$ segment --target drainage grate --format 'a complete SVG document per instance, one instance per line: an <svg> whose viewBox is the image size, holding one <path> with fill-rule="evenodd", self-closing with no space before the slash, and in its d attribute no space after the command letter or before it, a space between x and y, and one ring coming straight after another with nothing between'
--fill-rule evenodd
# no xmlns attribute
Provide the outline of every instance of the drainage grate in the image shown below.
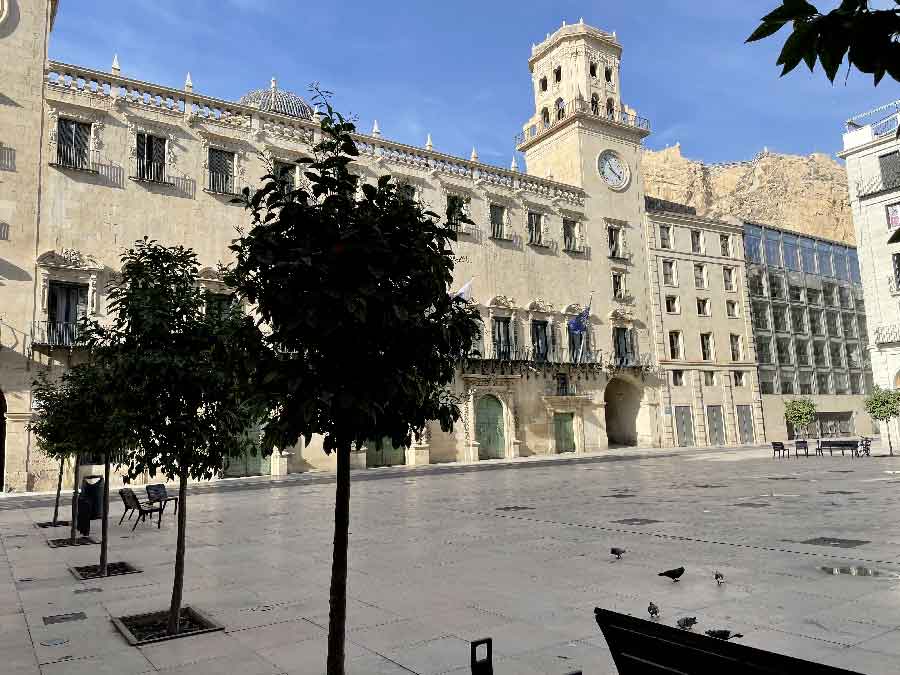
<svg viewBox="0 0 900 675"><path fill-rule="evenodd" d="M66 614L47 616L43 617L43 621L45 625L85 620L87 615L83 612L75 612Z"/></svg>
<svg viewBox="0 0 900 675"><path fill-rule="evenodd" d="M764 508L769 506L769 503L755 502L741 502L733 505L733 506L751 508Z"/></svg>
<svg viewBox="0 0 900 675"><path fill-rule="evenodd" d="M35 527L42 529L50 528L55 527L68 527L71 523L67 520L57 520L55 525L52 521L43 522L39 522L35 523Z"/></svg>
<svg viewBox="0 0 900 675"><path fill-rule="evenodd" d="M74 541L70 538L51 539L47 542L49 547L54 548L58 548L74 546L91 545L98 544L99 542L90 537L77 537Z"/></svg>
<svg viewBox="0 0 900 675"><path fill-rule="evenodd" d="M871 543L870 541L845 539L829 537L819 537L799 542L799 543L808 545L823 546L842 548L854 548L866 544Z"/></svg>
<svg viewBox="0 0 900 675"><path fill-rule="evenodd" d="M724 488L728 487L727 485L715 484L697 484L693 487L700 489Z"/></svg>
<svg viewBox="0 0 900 675"><path fill-rule="evenodd" d="M517 511L534 510L534 507L529 507L514 505L516 506L511 506L499 507L495 509L498 511Z"/></svg>
<svg viewBox="0 0 900 675"><path fill-rule="evenodd" d="M601 495L601 498L630 498L636 496L632 494L628 494L616 493L617 494L613 494Z"/></svg>
<svg viewBox="0 0 900 675"><path fill-rule="evenodd" d="M113 562L107 564L107 572L106 577L110 577L138 573L143 571L126 562ZM100 575L100 566L96 564L83 566L76 566L69 568L76 578L83 580L99 578L106 578Z"/></svg>
<svg viewBox="0 0 900 675"><path fill-rule="evenodd" d="M823 491L822 495L823 494L828 495L847 495L858 494L857 491L833 490Z"/></svg>
<svg viewBox="0 0 900 675"><path fill-rule="evenodd" d="M789 476L777 476L773 477L771 476L766 478L769 480L783 480L781 481L790 480L798 480L798 478L797 477Z"/></svg>
<svg viewBox="0 0 900 675"><path fill-rule="evenodd" d="M104 590L101 588L84 588L82 589L76 589L72 592L75 594L94 593L98 592L102 592Z"/></svg>
<svg viewBox="0 0 900 675"><path fill-rule="evenodd" d="M64 638L54 638L41 641L40 643L42 646L51 647L63 646L69 643L71 640Z"/></svg>
<svg viewBox="0 0 900 675"><path fill-rule="evenodd" d="M653 519L635 518L626 518L628 519L617 520L611 522L616 523L630 525L645 525L658 523L663 521Z"/></svg>
<svg viewBox="0 0 900 675"><path fill-rule="evenodd" d="M865 577L892 576L896 578L896 574L887 574L876 569L864 567L851 566L847 567L841 567L823 566L819 569L831 575L845 575Z"/></svg>

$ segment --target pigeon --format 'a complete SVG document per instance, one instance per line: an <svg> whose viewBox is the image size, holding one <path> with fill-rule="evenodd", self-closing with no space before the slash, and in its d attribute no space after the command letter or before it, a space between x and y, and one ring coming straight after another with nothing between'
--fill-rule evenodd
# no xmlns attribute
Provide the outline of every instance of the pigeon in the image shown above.
<svg viewBox="0 0 900 675"><path fill-rule="evenodd" d="M741 638L744 636L739 633L734 633L729 630L725 629L713 629L705 631L707 635L710 637L724 640L728 640L734 638Z"/></svg>
<svg viewBox="0 0 900 675"><path fill-rule="evenodd" d="M685 617L677 620L677 624L680 629L687 630L692 630L693 626L697 623L696 617Z"/></svg>
<svg viewBox="0 0 900 675"><path fill-rule="evenodd" d="M714 573L714 578L718 586L719 585L720 586L725 583L725 578L723 574L717 570Z"/></svg>
<svg viewBox="0 0 900 675"><path fill-rule="evenodd" d="M664 571L658 574L658 576L664 576L670 578L673 582L677 582L679 579L685 572L685 568L683 566L678 568Z"/></svg>
<svg viewBox="0 0 900 675"><path fill-rule="evenodd" d="M659 609L657 605L651 601L648 607L648 612L652 619L657 619L659 616Z"/></svg>
<svg viewBox="0 0 900 675"><path fill-rule="evenodd" d="M617 559L621 559L622 555L626 553L626 550L622 548L616 547L612 547L610 551L611 555L615 555Z"/></svg>

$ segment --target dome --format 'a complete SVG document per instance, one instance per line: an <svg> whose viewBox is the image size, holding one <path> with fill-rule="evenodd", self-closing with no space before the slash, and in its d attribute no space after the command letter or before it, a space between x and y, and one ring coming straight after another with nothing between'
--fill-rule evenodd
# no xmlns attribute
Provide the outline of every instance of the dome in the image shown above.
<svg viewBox="0 0 900 675"><path fill-rule="evenodd" d="M256 108L263 111L278 113L309 120L313 117L313 109L303 98L292 92L278 89L273 77L270 88L252 90L240 98L238 103Z"/></svg>

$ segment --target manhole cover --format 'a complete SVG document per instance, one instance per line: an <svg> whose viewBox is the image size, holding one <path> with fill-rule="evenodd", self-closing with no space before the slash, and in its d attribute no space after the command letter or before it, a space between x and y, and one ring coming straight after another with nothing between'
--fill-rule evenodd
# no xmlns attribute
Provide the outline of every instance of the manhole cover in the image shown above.
<svg viewBox="0 0 900 675"><path fill-rule="evenodd" d="M823 494L828 495L845 495L858 494L857 491L833 490L823 491L822 495Z"/></svg>
<svg viewBox="0 0 900 675"><path fill-rule="evenodd" d="M834 547L843 548L853 548L870 543L870 541L862 540L855 540L827 537L819 537L799 542L799 543L809 545Z"/></svg>
<svg viewBox="0 0 900 675"><path fill-rule="evenodd" d="M630 518L626 519L618 520L611 522L630 525L644 525L662 522L658 520L653 519L635 518Z"/></svg>
<svg viewBox="0 0 900 675"><path fill-rule="evenodd" d="M843 567L823 566L819 569L831 575L845 575L865 577L892 576L897 576L890 574L886 574L876 569L865 567L859 567L855 566Z"/></svg>
<svg viewBox="0 0 900 675"><path fill-rule="evenodd" d="M65 638L55 638L41 641L40 643L42 646L51 647L62 646L67 644L71 641Z"/></svg>
<svg viewBox="0 0 900 675"><path fill-rule="evenodd" d="M45 625L48 625L67 622L86 620L86 616L84 612L75 612L66 614L47 616L43 617L43 621Z"/></svg>
<svg viewBox="0 0 900 675"><path fill-rule="evenodd" d="M755 508L764 508L769 506L769 503L755 502L741 502L733 505L738 507Z"/></svg>
<svg viewBox="0 0 900 675"><path fill-rule="evenodd" d="M499 507L495 509L498 511L514 511L535 510L531 507L519 506L511 506Z"/></svg>

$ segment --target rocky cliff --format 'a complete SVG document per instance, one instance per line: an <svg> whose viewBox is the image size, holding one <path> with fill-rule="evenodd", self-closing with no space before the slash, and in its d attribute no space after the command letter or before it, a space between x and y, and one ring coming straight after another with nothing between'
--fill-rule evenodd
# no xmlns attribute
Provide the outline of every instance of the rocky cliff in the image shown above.
<svg viewBox="0 0 900 675"><path fill-rule="evenodd" d="M843 166L827 155L817 153L807 156L772 153L765 150L750 161L724 164L706 164L683 157L678 144L662 151L644 151L642 169L647 195L694 207L699 215L721 219L730 216L854 244L854 234L850 211L846 172Z"/></svg>

